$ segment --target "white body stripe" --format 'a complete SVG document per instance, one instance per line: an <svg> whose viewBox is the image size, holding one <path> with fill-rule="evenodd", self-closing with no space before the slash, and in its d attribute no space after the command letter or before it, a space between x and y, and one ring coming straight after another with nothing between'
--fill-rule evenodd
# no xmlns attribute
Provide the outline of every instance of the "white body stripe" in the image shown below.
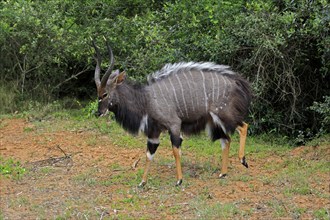
<svg viewBox="0 0 330 220"><path fill-rule="evenodd" d="M189 118L188 111L185 98L184 93L183 87L181 82L177 75L174 76L177 78L177 79L180 85L181 90L182 94L183 102L186 114L187 118L188 116Z"/></svg>
<svg viewBox="0 0 330 220"><path fill-rule="evenodd" d="M217 102L219 100L220 94L220 90L219 86L217 86ZM218 84L216 85L219 85L220 85L220 81L218 75L219 74L216 74L217 82Z"/></svg>
<svg viewBox="0 0 330 220"><path fill-rule="evenodd" d="M158 82L157 85L157 86L160 91L161 94L167 105L168 107L169 105L167 99L164 94L161 87L160 86Z"/></svg>
<svg viewBox="0 0 330 220"><path fill-rule="evenodd" d="M169 81L173 90L173 91L175 98L176 103L178 108L180 111L181 115L183 115L183 113L180 107L180 104L178 100L175 88L170 78L169 77Z"/></svg>
<svg viewBox="0 0 330 220"><path fill-rule="evenodd" d="M197 93L197 91L198 90L194 89L195 93L195 95L196 96L192 97L192 101L195 97L196 99L196 106L199 106L199 102L198 97L199 97ZM191 72L192 71L188 71L190 75L191 78L193 78L193 76Z"/></svg>
<svg viewBox="0 0 330 220"><path fill-rule="evenodd" d="M169 91L168 86L167 88L167 83L165 83L163 84L166 90L166 94L170 94ZM167 104L168 104L168 103L167 102Z"/></svg>
<svg viewBox="0 0 330 220"><path fill-rule="evenodd" d="M225 87L223 91L223 97L225 97L225 95L227 88L227 82L226 77L222 76L222 77L224 81Z"/></svg>
<svg viewBox="0 0 330 220"><path fill-rule="evenodd" d="M188 84L189 93L190 95L191 105L193 112L195 112L195 108L193 99L193 95L192 95L190 83L186 83ZM188 82L189 79L188 78L186 74L186 72L184 72L183 75L184 76L186 81Z"/></svg>
<svg viewBox="0 0 330 220"><path fill-rule="evenodd" d="M156 101L156 105L159 106L159 105L156 92L155 89L156 88L153 88L151 89L153 93L154 99Z"/></svg>
<svg viewBox="0 0 330 220"><path fill-rule="evenodd" d="M206 91L205 81L205 77L203 71L201 71L202 78L203 80L203 85L204 97L205 101L204 99L205 103L206 111L208 111L208 99Z"/></svg>
<svg viewBox="0 0 330 220"><path fill-rule="evenodd" d="M214 81L213 74L209 74L211 75L212 83L212 102L216 101L214 99L214 86L215 88Z"/></svg>

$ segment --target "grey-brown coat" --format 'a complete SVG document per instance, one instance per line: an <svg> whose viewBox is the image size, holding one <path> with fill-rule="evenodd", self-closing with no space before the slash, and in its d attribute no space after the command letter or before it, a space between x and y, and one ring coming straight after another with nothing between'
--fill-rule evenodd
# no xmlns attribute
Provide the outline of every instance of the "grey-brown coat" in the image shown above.
<svg viewBox="0 0 330 220"><path fill-rule="evenodd" d="M220 139L223 151L221 177L224 177L227 173L230 139L229 135L237 129L240 134L240 146L239 157L243 165L247 166L244 155L244 149L247 130L247 124L243 121L247 114L251 99L251 92L249 83L238 74L232 71L228 66L215 64L210 62L198 63L190 62L165 65L161 70L149 75L147 84L143 85L127 81L125 72L119 73L119 71L112 72L113 60L111 48L107 46L111 57L111 64L104 77L100 81L100 57L97 47L95 46L97 54L97 67L95 73L95 81L97 86L99 101L98 114L103 115L108 111L114 112L116 120L127 130L133 134L143 131L148 136L146 165L141 185L146 184L150 163L159 145L159 134L165 130L169 131L173 148L173 153L176 160L177 178L177 185L182 184L182 175L180 159L181 155L180 148L182 141L181 132L188 134L197 133L206 128L213 141Z"/></svg>

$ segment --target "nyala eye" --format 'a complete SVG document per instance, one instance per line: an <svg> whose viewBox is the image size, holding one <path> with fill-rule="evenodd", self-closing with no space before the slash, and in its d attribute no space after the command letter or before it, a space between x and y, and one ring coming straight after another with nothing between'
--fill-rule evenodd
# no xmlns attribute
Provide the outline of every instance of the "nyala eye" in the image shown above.
<svg viewBox="0 0 330 220"><path fill-rule="evenodd" d="M106 98L107 97L107 93L105 93L102 95L102 99Z"/></svg>

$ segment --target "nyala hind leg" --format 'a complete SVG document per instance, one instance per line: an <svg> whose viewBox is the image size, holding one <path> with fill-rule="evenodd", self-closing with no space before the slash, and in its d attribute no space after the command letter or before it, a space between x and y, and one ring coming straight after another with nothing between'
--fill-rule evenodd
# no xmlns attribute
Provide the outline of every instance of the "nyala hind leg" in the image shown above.
<svg viewBox="0 0 330 220"><path fill-rule="evenodd" d="M228 136L227 138L221 138L220 140L222 148L222 165L221 172L219 176L221 178L222 178L226 177L228 172L229 156L230 144L231 140Z"/></svg>
<svg viewBox="0 0 330 220"><path fill-rule="evenodd" d="M221 178L223 178L227 176L229 160L229 154L230 144L231 140L229 136L225 134L225 132L219 126L213 125L208 128L211 135L212 141L216 141L216 140L220 139L220 141L222 149L222 163L221 172L219 176Z"/></svg>
<svg viewBox="0 0 330 220"><path fill-rule="evenodd" d="M181 158L181 151L182 137L181 139L180 135L176 135L172 133L171 132L170 136L172 144L174 159L175 157L176 169L176 175L177 179L176 186L180 186L182 184L183 174L182 176Z"/></svg>
<svg viewBox="0 0 330 220"><path fill-rule="evenodd" d="M144 172L141 183L140 182L139 187L143 187L147 182L147 178L150 168L151 161L152 161L156 151L160 143L159 140L160 131L154 131L149 133L148 136L147 146L146 153L146 163L145 167Z"/></svg>
<svg viewBox="0 0 330 220"><path fill-rule="evenodd" d="M240 162L247 168L248 168L248 165L246 161L245 154L245 146L247 134L248 124L244 122L243 121L243 125L236 128L239 133L240 137L240 141L239 154L238 152Z"/></svg>

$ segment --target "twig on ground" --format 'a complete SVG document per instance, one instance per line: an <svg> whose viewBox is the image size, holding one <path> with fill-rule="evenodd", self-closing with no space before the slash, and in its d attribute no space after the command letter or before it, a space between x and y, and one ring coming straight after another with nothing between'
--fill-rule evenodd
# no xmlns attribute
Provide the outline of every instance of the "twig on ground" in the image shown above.
<svg viewBox="0 0 330 220"><path fill-rule="evenodd" d="M132 168L135 169L136 169L137 166L140 160L140 158L137 159L137 161L136 159L132 165Z"/></svg>
<svg viewBox="0 0 330 220"><path fill-rule="evenodd" d="M66 156L64 157L70 157L71 155L68 156L62 148L58 145L55 146Z"/></svg>

